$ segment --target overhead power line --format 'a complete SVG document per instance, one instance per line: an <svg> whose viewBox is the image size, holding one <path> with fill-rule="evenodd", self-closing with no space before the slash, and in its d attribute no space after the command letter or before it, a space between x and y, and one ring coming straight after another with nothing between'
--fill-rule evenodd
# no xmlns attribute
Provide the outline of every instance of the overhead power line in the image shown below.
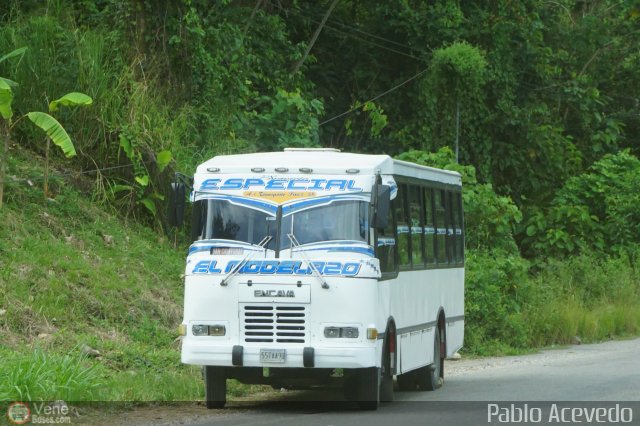
<svg viewBox="0 0 640 426"><path fill-rule="evenodd" d="M394 91L419 77L428 71L429 68L426 68L408 79L397 85L383 92L364 102L365 103L374 101ZM318 124L321 126L337 119L358 110L362 106L357 106L359 107L354 107L342 113L332 117Z"/></svg>

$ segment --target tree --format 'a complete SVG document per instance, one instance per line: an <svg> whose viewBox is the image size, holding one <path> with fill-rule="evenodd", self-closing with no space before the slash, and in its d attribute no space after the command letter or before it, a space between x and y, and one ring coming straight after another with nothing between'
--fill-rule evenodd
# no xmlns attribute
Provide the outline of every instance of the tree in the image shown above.
<svg viewBox="0 0 640 426"><path fill-rule="evenodd" d="M481 50L465 42L455 42L449 46L437 50L434 54L431 66L430 84L434 87L438 104L442 105L442 111L448 111L455 119L455 137L454 148L456 163L459 159L460 113L461 103L478 102L481 94L481 89L484 82L487 63Z"/></svg>

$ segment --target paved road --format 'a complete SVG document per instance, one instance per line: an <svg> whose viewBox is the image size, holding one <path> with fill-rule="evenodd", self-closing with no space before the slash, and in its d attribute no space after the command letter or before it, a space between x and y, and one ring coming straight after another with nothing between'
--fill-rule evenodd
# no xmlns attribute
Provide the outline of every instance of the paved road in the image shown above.
<svg viewBox="0 0 640 426"><path fill-rule="evenodd" d="M534 355L473 360L447 361L444 387L434 392L396 392L396 402L383 404L377 412L362 412L353 404L336 401L341 399L340 392L292 392L278 395L271 402L246 402L221 410L202 412L189 424L193 426L218 425L232 426L241 425L312 425L325 426L428 425L435 424L454 425L499 424L501 419L516 425L518 412L536 415L535 409L540 408L542 424L553 424L557 420L570 420L570 411L563 412L561 408L579 408L577 420L587 423L582 415L592 413L592 408L606 408L608 415L622 414L626 419L632 414L632 424L640 425L640 339L635 339L544 351ZM328 401L300 402L305 399L324 399ZM489 410L495 410L489 423Z"/></svg>

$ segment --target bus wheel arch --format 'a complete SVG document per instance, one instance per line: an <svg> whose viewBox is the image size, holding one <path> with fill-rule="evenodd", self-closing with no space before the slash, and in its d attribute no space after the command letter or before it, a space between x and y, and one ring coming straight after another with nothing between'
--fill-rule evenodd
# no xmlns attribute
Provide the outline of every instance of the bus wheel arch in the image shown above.
<svg viewBox="0 0 640 426"><path fill-rule="evenodd" d="M384 336L381 365L380 392L380 401L385 402L389 402L394 400L393 380L394 375L397 370L397 336L395 322L391 317L387 323Z"/></svg>
<svg viewBox="0 0 640 426"><path fill-rule="evenodd" d="M443 308L441 308L438 315L437 323L437 327L440 333L440 356L441 360L440 371L440 377L443 381L444 377L444 361L446 357L447 351L446 325L446 318L445 313Z"/></svg>

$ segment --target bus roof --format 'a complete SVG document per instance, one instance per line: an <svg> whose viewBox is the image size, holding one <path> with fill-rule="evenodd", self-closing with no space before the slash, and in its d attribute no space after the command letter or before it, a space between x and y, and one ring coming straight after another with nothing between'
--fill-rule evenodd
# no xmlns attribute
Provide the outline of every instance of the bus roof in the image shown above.
<svg viewBox="0 0 640 426"><path fill-rule="evenodd" d="M420 165L413 163L394 159L387 155L380 155L360 154L340 152L331 148L288 148L280 152L272 152L216 156L198 166L196 174L223 173L254 173L259 169L264 169L264 172L280 172L276 168L288 169L288 173L298 173L302 171L315 174L338 174L342 175L352 173L374 175L372 174L395 175L437 181L457 185L461 185L461 177L459 173Z"/></svg>

